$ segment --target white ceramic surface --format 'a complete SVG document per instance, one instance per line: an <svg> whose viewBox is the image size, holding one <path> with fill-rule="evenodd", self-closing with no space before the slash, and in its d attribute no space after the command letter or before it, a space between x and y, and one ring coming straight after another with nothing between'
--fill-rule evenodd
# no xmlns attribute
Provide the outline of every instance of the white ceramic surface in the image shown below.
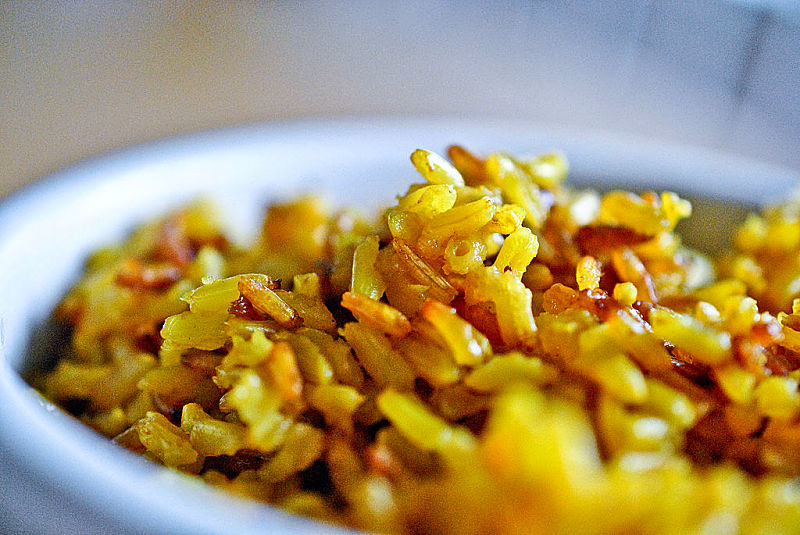
<svg viewBox="0 0 800 535"><path fill-rule="evenodd" d="M369 208L385 203L417 177L407 157L413 149L421 147L442 152L449 143L459 143L481 152L500 149L523 154L557 148L568 154L574 179L581 182L651 189L669 188L694 195L728 201L761 203L785 195L800 179L796 172L730 156L687 147L668 146L596 132L575 132L519 123L492 123L447 119L362 118L263 124L194 135L133 148L67 169L5 200L0 207L0 442L0 530L13 533L313 533L338 531L258 505L227 496L128 454L41 400L18 375L30 353L30 338L77 276L87 253L99 245L122 238L133 225L203 193L216 199L230 216L235 233L244 236L255 229L266 201L301 191L318 191L336 203Z"/></svg>

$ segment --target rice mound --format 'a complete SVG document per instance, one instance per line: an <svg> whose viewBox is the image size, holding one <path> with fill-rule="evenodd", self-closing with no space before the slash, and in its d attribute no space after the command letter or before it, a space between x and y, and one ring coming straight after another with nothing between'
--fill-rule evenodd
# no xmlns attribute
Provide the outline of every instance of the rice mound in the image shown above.
<svg viewBox="0 0 800 535"><path fill-rule="evenodd" d="M557 153L522 159L498 152L483 158L454 145L446 158L420 149L410 159L425 181L413 185L374 223L346 211L332 211L310 196L268 207L258 240L246 249L230 242L212 205L202 201L139 228L123 243L94 252L80 281L55 312L72 330L67 356L34 382L45 395L124 448L238 495L267 502L290 512L366 530L390 533L474 534L597 533L794 533L800 529L800 391L800 200L751 215L735 235L735 248L715 263L682 245L674 226L691 213L691 205L676 194L580 191L564 186L568 163Z"/></svg>

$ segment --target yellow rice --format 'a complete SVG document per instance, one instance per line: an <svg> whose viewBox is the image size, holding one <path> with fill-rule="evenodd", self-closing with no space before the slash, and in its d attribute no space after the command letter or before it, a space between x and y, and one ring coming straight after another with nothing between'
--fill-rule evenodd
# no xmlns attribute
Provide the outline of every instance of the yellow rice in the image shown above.
<svg viewBox="0 0 800 535"><path fill-rule="evenodd" d="M576 191L564 185L568 163L557 153L522 159L501 152L480 157L454 145L445 157L418 149L410 158L423 180L410 186L374 223L345 211L329 211L320 200L307 197L269 207L256 243L244 249L227 240L212 205L199 202L140 228L123 243L99 250L88 260L85 275L60 304L56 316L72 328L69 356L36 381L44 394L123 447L231 492L325 521L377 532L451 534L620 533L800 533L800 299L800 199L751 215L736 232L735 247L716 265L682 246L674 226L691 212L690 204L673 193Z"/></svg>

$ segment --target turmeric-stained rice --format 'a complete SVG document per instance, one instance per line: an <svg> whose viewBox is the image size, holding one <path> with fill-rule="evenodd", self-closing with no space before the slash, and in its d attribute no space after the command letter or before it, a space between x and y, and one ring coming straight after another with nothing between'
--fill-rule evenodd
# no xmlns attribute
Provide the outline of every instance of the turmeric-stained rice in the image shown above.
<svg viewBox="0 0 800 535"><path fill-rule="evenodd" d="M501 152L481 157L455 145L446 158L420 149L411 154L412 164L422 176L374 224L346 211L330 213L319 199L303 198L269 208L256 243L244 249L227 240L212 206L202 201L140 228L124 243L102 249L90 258L84 276L57 308L57 317L71 327L69 355L35 382L44 394L126 449L235 493L324 521L377 532L422 534L651 533L797 533L800 529L800 245L800 199L750 216L735 234L735 246L716 266L682 246L674 226L691 213L691 205L673 193L576 191L564 185L567 161L556 152L524 160Z"/></svg>

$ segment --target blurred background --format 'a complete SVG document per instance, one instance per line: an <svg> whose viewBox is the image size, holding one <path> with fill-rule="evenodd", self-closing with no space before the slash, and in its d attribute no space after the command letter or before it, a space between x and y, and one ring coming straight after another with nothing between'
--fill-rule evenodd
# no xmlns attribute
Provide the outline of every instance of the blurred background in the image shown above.
<svg viewBox="0 0 800 535"><path fill-rule="evenodd" d="M101 0L38 2L4 0L0 2L0 197L54 170L87 157L146 140L210 128L258 121L336 115L445 115L476 118L500 117L579 128L603 129L730 152L800 169L800 5L794 0L664 0L590 0L343 2L106 2Z"/></svg>

